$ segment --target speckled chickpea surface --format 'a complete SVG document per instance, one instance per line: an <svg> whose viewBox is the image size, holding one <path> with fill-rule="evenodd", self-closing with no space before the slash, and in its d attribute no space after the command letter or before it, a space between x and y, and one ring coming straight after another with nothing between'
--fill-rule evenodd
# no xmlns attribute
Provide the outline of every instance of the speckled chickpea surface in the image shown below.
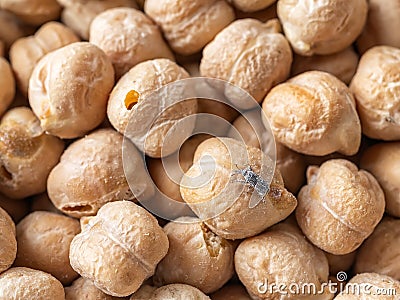
<svg viewBox="0 0 400 300"><path fill-rule="evenodd" d="M16 230L15 225L9 214L5 210L0 207L0 233L1 231L0 240L0 273L1 273L10 268L14 261L16 256L17 251Z"/></svg>
<svg viewBox="0 0 400 300"><path fill-rule="evenodd" d="M73 268L84 277L92 280L97 287L107 294L120 297L127 296L137 291L145 279L153 275L157 264L166 254L168 250L168 239L166 235L158 224L156 218L144 209L130 201L116 201L104 205L99 211L96 217L92 218L85 229L73 239L70 249L70 261Z"/></svg>
<svg viewBox="0 0 400 300"><path fill-rule="evenodd" d="M393 142L391 143L380 143L372 146L365 151L362 156L360 166L371 173L377 179L385 194L386 206L385 208L387 213L395 217L400 217L400 142Z"/></svg>
<svg viewBox="0 0 400 300"><path fill-rule="evenodd" d="M276 0L228 0L228 3L230 3L236 8L244 12L253 12L265 9L276 2Z"/></svg>
<svg viewBox="0 0 400 300"><path fill-rule="evenodd" d="M154 91L167 84L182 79L189 78L189 74L181 67L171 60L165 59L155 59L140 63L134 67L121 78L111 92L108 104L107 114L110 121L114 128L121 133L129 137L134 144L142 151L151 157L160 157L169 155L178 150L179 145L176 141L183 137L185 138L191 134L195 124L195 119L191 119L190 124L186 123L185 127L175 131L177 135L167 140L165 138L168 131L182 119L197 112L197 101L191 100L180 102L173 105L169 97L165 97L163 101L149 97ZM125 101L128 93L133 90L137 92L138 96L137 100L131 108L127 107ZM150 124L148 130L143 130L144 126L149 125L149 119L155 122ZM129 130L125 131L129 123ZM170 108L166 109L171 104Z"/></svg>
<svg viewBox="0 0 400 300"><path fill-rule="evenodd" d="M29 108L25 107L19 107L8 111L1 120L0 127L0 192L11 198L20 199L46 191L46 184L47 178L51 170L57 163L64 149L64 143L59 139L53 136L48 135L42 132L37 119Z"/></svg>
<svg viewBox="0 0 400 300"><path fill-rule="evenodd" d="M157 58L167 58L174 61L174 56L164 40L158 27L150 18L140 11L136 9L123 7L125 8L113 8L101 13L95 17L90 26L90 42L96 45L105 52L113 63L117 78L119 78L137 64L144 61Z"/></svg>
<svg viewBox="0 0 400 300"><path fill-rule="evenodd" d="M42 271L21 267L14 267L0 274L0 299L15 300L25 299L26 300L34 300L38 299L49 300L64 300L65 298L64 290L62 284L55 278L49 274Z"/></svg>
<svg viewBox="0 0 400 300"><path fill-rule="evenodd" d="M303 232L312 243L327 252L338 255L347 254L357 249L361 244L372 232L383 216L385 204L384 194L375 178L365 170L358 170L357 166L349 161L342 159L334 159L323 163L320 167L310 166L307 171L307 185L300 190L298 197L299 204L296 210L297 221Z"/></svg>
<svg viewBox="0 0 400 300"><path fill-rule="evenodd" d="M400 293L400 282L388 276L382 275L375 273L363 273L355 276L347 283L361 286L364 284L370 287L365 289L360 288L361 293L355 293L343 292L333 299L335 300L357 300L361 299L376 300L397 300ZM382 294L386 292L394 293L395 294L389 295ZM351 291L351 288L348 289Z"/></svg>
<svg viewBox="0 0 400 300"><path fill-rule="evenodd" d="M161 28L169 44L176 53L185 55L189 55L199 51L214 38L216 34L233 21L235 17L233 9L223 0L167 0L161 2L157 0L147 0L144 7L145 13L151 17Z"/></svg>
<svg viewBox="0 0 400 300"><path fill-rule="evenodd" d="M18 222L29 213L30 209L30 203L27 199L23 199L19 201L14 200L16 199L11 199L1 194L0 195L0 207L4 209L16 223Z"/></svg>
<svg viewBox="0 0 400 300"><path fill-rule="evenodd" d="M243 89L253 96L257 102L261 102L269 90L275 85L285 80L289 76L292 59L292 53L288 42L284 36L279 32L280 28L279 22L275 19L265 23L252 19L245 19L235 21L219 33L212 42L207 45L204 49L200 67L200 71L202 76L210 77L225 80ZM255 103L243 103L228 89L224 92L228 99L237 106L244 109L254 108Z"/></svg>
<svg viewBox="0 0 400 300"><path fill-rule="evenodd" d="M19 1L11 0L0 0L0 8L11 12L24 22L28 24L36 26L44 23L48 21L55 20L59 18L61 11L61 7L56 0L17 0Z"/></svg>
<svg viewBox="0 0 400 300"><path fill-rule="evenodd" d="M240 280L254 299L320 299L332 299L333 295L329 294L327 290L322 294L315 295L299 294L293 295L289 293L285 295L269 292L266 283L270 286L273 284L285 284L288 286L291 284L310 283L314 284L320 291L322 282L327 282L329 273L328 262L323 252L308 242L297 228L290 224L282 223L271 228L263 234L246 239L239 245L235 253L235 268Z"/></svg>
<svg viewBox="0 0 400 300"><path fill-rule="evenodd" d="M79 276L72 268L69 263L69 250L70 244L74 236L80 232L80 226L79 221L69 217L49 212L38 211L30 214L17 224L17 236L18 248L15 266L26 267L43 271L52 275L65 285L69 284Z"/></svg>
<svg viewBox="0 0 400 300"><path fill-rule="evenodd" d="M285 189L282 177L279 170L275 169L269 191L261 198L253 198L254 187L247 185L240 181L241 177L237 174L237 180L232 176L234 170L245 169L250 165L254 173L261 174L265 177L266 172L271 172L272 162L258 148L248 147L236 140L229 138L210 138L200 144L195 153L194 163L186 173L181 182L181 193L184 200L201 219L208 219L204 222L215 234L228 239L239 239L255 235L276 223L284 219L295 209L297 201L295 197ZM260 199L254 206L249 203L255 199ZM216 213L216 207L221 214ZM203 163L205 158L207 162Z"/></svg>
<svg viewBox="0 0 400 300"><path fill-rule="evenodd" d="M357 46L361 53L363 53L370 48L377 45L385 45L400 48L400 35L396 33L399 27L400 29L400 2L397 0L388 0L384 1L376 0L368 0L368 17L362 33L357 40Z"/></svg>
<svg viewBox="0 0 400 300"><path fill-rule="evenodd" d="M121 298L108 295L103 292L97 288L91 280L81 277L73 282L71 286L65 287L65 299L68 300L121 300Z"/></svg>
<svg viewBox="0 0 400 300"><path fill-rule="evenodd" d="M137 3L133 0L104 0L100 1L96 0L87 0L83 1L75 0L57 0L64 8L61 15L61 21L65 24L81 37L81 38L85 40L89 40L90 25L93 20L97 15L106 10L117 7L126 7L137 8Z"/></svg>
<svg viewBox="0 0 400 300"><path fill-rule="evenodd" d="M277 86L270 91L264 101L262 107L277 141L294 150L303 154L323 156L336 151L346 155L353 155L358 151L361 141L361 127L355 106L355 101L348 87L334 76L328 73L319 71L309 71L292 78L286 82Z"/></svg>
<svg viewBox="0 0 400 300"><path fill-rule="evenodd" d="M358 63L358 55L351 46L344 50L330 55L315 55L308 57L298 55L294 55L294 58L292 68L292 76L297 75L306 71L310 71L315 70L327 72L335 76L342 81L347 84L349 84L356 71Z"/></svg>
<svg viewBox="0 0 400 300"><path fill-rule="evenodd" d="M399 281L400 279L400 220L392 218L385 218L376 228L372 234L363 244L360 248L357 253L354 269L356 273L372 272L387 275Z"/></svg>
<svg viewBox="0 0 400 300"><path fill-rule="evenodd" d="M128 142L124 144L122 135L111 129L100 129L75 142L68 147L62 156L59 164L52 169L47 182L48 194L54 205L64 213L74 217L78 217L95 215L101 206L108 202L119 200L133 200L134 196L128 184L126 177L135 182L134 193L143 196L145 200L153 194L153 188L144 168L143 158L132 144ZM124 170L122 158L122 152L123 146L129 156L129 167Z"/></svg>
<svg viewBox="0 0 400 300"><path fill-rule="evenodd" d="M174 283L185 283L193 286L208 294L214 292L223 286L233 276L233 259L234 249L232 244L228 241L214 234L205 224L194 218L183 217L175 220L167 224L164 228L164 232L167 234L169 242L169 249L167 254L158 265L153 279L157 286Z"/></svg>
<svg viewBox="0 0 400 300"><path fill-rule="evenodd" d="M356 100L358 112L361 120L363 133L371 138L385 140L400 140L400 78L399 74L400 66L400 49L387 46L377 46L368 50L361 58L356 73L353 78L350 87Z"/></svg>
<svg viewBox="0 0 400 300"><path fill-rule="evenodd" d="M159 289L146 285L142 286L138 291L131 296L129 300L210 300L210 298L198 289L192 286L184 284L172 284L157 288Z"/></svg>
<svg viewBox="0 0 400 300"><path fill-rule="evenodd" d="M11 64L15 74L19 90L23 93L24 96L27 96L28 90L29 80L33 70L38 61L46 54L52 51L74 42L78 42L79 38L69 28L58 22L48 22L41 27L36 31L35 35L18 39L12 46L9 52Z"/></svg>
<svg viewBox="0 0 400 300"><path fill-rule="evenodd" d="M326 55L335 53L345 49L353 43L361 32L366 21L368 9L368 4L366 0L329 0L321 2L297 0L293 1L289 0L279 0L277 8L278 16L282 23L285 34L296 53L307 56L317 54L322 55Z"/></svg>
<svg viewBox="0 0 400 300"><path fill-rule="evenodd" d="M14 75L10 66L10 65L5 58L0 57L0 116L6 111L8 107L12 102L15 95L15 82Z"/></svg>
<svg viewBox="0 0 400 300"><path fill-rule="evenodd" d="M212 300L253 300L242 285L235 284L237 285L226 285L221 289L210 296Z"/></svg>
<svg viewBox="0 0 400 300"><path fill-rule="evenodd" d="M114 73L112 64L104 52L95 45L85 42L71 44L56 50L44 56L36 65L31 76L29 84L29 101L32 109L39 119L41 127L46 131L62 138L74 138L82 136L99 125L103 120L106 114L106 108L108 96L114 84Z"/></svg>

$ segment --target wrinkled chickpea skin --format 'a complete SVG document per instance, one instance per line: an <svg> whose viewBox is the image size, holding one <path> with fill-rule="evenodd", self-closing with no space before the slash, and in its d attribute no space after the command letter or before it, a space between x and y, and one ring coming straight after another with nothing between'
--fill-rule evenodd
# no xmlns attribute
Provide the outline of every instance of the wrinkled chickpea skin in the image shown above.
<svg viewBox="0 0 400 300"><path fill-rule="evenodd" d="M206 295L196 288L189 285L183 284L171 284L158 288L158 289L147 285L143 285L138 291L131 296L129 300L160 300L171 299L200 300L210 300L210 298Z"/></svg>
<svg viewBox="0 0 400 300"><path fill-rule="evenodd" d="M81 277L73 282L71 286L65 287L65 299L68 300L84 300L82 299L89 300L117 300L121 298L108 295L103 292L96 287L91 280Z"/></svg>
<svg viewBox="0 0 400 300"><path fill-rule="evenodd" d="M16 256L17 251L16 230L15 225L13 221L6 211L0 207L0 246L1 244L0 251L0 273L1 273L10 268L14 261Z"/></svg>

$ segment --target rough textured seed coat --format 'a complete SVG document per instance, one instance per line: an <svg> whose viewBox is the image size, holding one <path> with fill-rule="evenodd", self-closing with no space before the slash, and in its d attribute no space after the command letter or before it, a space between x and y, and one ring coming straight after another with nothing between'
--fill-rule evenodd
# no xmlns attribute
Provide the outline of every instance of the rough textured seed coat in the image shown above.
<svg viewBox="0 0 400 300"><path fill-rule="evenodd" d="M230 3L236 8L244 12L253 12L261 10L266 8L276 2L276 0L226 0Z"/></svg>
<svg viewBox="0 0 400 300"><path fill-rule="evenodd" d="M16 256L17 251L16 230L15 225L13 221L6 211L0 207L0 246L1 244L0 251L0 274L9 268L10 268L14 261Z"/></svg>
<svg viewBox="0 0 400 300"><path fill-rule="evenodd" d="M121 300L121 298L108 295L103 292L96 287L91 280L82 277L77 279L73 282L71 286L65 288L65 299L68 300L84 300L82 299L89 300Z"/></svg>
<svg viewBox="0 0 400 300"><path fill-rule="evenodd" d="M143 285L138 291L130 297L130 300L210 300L210 298L206 295L196 288L189 285L183 284L170 284L157 289L153 287L147 285Z"/></svg>
<svg viewBox="0 0 400 300"><path fill-rule="evenodd" d="M70 261L73 268L84 277L92 280L97 287L109 295L120 297L127 296L137 291L144 281L154 274L156 266L168 251L168 238L154 217L144 209L129 201L116 201L104 205L98 212L97 216L91 218L84 230L73 239L70 249Z"/></svg>

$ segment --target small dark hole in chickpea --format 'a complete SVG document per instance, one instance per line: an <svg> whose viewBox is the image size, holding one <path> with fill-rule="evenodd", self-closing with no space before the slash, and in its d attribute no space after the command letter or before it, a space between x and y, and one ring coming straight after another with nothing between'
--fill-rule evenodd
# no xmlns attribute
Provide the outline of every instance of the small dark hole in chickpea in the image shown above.
<svg viewBox="0 0 400 300"><path fill-rule="evenodd" d="M64 211L71 212L77 211L82 212L92 211L93 210L92 206L88 205L77 205L75 206L64 206L63 209Z"/></svg>
<svg viewBox="0 0 400 300"><path fill-rule="evenodd" d="M7 180L12 180L12 173L9 172L5 167L6 166L0 165L0 177Z"/></svg>

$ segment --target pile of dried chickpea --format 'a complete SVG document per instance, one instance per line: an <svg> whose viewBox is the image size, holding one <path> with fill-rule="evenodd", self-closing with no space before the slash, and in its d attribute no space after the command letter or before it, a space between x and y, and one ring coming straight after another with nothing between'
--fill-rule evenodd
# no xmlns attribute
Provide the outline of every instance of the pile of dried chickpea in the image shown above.
<svg viewBox="0 0 400 300"><path fill-rule="evenodd" d="M400 299L400 0L147 0L0 0L0 300L23 299L124 299L137 300L188 299L236 300L255 299ZM230 106L205 99L186 102L169 110L148 137L149 141L141 148L134 142L123 145L123 135L131 119L143 120L147 95L167 84L196 75L226 80L248 92L262 107L264 118L256 126L262 129L269 124L276 141L277 164L269 190L255 208L248 205L253 186L245 188L233 205L217 216L200 221L212 208L207 205L220 192L228 200L234 191L222 189L243 156L249 155L252 170L258 174L265 154L259 148L265 141L256 139L251 125ZM198 134L186 141L181 148L173 144L163 145L163 137L175 121L199 112L214 114L232 123L248 146L241 148L231 129L221 138ZM185 217L171 222L157 218L135 200L138 191L146 198L155 197L154 181L158 189L173 199L193 205L202 202L207 204L193 211L201 219ZM172 182L164 170L161 157L179 151L179 161L186 176L197 176L202 156L211 155L216 163L216 176L204 186L195 189ZM354 294L330 290L325 283L338 281L337 272L345 272L348 276L340 281L372 286L371 294ZM321 293L287 293L262 291L266 284L313 284ZM123 170L122 147L131 149L133 169ZM245 183L235 182L235 189L244 187ZM136 183L132 191L127 176ZM230 145L236 152L228 153L226 145ZM251 116L253 107L243 107ZM141 152L147 156L145 165Z"/></svg>

